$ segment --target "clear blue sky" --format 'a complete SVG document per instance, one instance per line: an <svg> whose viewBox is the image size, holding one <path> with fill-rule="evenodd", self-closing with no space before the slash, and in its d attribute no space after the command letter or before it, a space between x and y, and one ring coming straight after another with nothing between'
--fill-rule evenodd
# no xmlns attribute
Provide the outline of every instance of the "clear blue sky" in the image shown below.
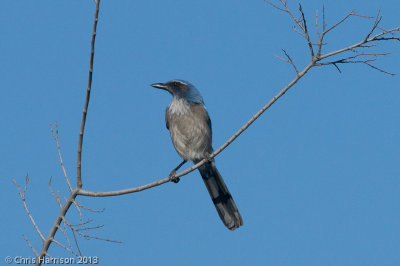
<svg viewBox="0 0 400 266"><path fill-rule="evenodd" d="M105 224L104 228L93 232L96 236L119 240L124 244L79 239L83 255L99 257L101 265L400 265L400 76L389 76L362 65L345 65L340 75L333 67L313 69L234 143L216 158L216 163L230 190L244 219L244 226L231 233L220 221L198 172L185 176L179 184L168 184L140 193L110 198L78 198L79 202L91 208L106 210L101 214L84 213L86 218L94 219L91 225ZM295 76L290 66L272 56L286 49L301 69L310 59L304 41L291 30L292 23L286 15L270 7L263 1L186 1L182 0L120 1L102 0L97 36L93 86L84 143L83 160L83 183L85 189L103 191L135 187L164 177L181 161L172 145L164 123L164 110L172 98L166 93L152 88L149 84L177 78L189 80L201 90L213 123L214 148L219 147L259 109ZM55 145L49 129L49 123L58 122L64 162L70 179L75 182L77 141L86 86L94 5L93 1L0 1L0 89L0 136L1 262L7 256L30 256L34 255L20 234L25 233L37 250L41 250L41 242L26 214L12 179L23 185L26 173L30 175L27 202L43 234L47 235L60 210L48 190L49 177L53 176L53 188L68 197ZM330 25L354 8L364 15L375 15L380 8L383 16L382 27L398 27L400 4L397 0L366 1L356 0L325 1L327 21ZM373 22L355 17L329 36L326 52L360 41ZM376 51L393 53L376 64L399 75L400 47L398 43L385 43ZM323 1L302 1L312 30L316 8L321 8ZM48 252L55 257L71 257L63 250L54 244ZM67 217L73 224L80 221L72 208ZM56 238L64 244L63 234L57 233ZM298 2L288 0L292 8L296 8Z"/></svg>

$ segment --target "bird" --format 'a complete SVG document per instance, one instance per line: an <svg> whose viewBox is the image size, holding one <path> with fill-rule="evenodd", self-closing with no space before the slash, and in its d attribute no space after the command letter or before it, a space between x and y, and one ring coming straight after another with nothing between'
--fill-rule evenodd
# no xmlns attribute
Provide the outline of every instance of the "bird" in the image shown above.
<svg viewBox="0 0 400 266"><path fill-rule="evenodd" d="M176 168L171 171L170 176L171 181L176 183L180 180L174 177L178 169L189 160L195 164L204 159L208 159L207 162L198 168L204 182L221 220L228 229L234 230L243 225L243 221L238 209L224 181L216 167L214 159L209 159L210 155L213 151L212 144L212 130L210 118L204 104L203 98L200 93L192 83L183 80L177 79L162 83L155 83L150 86L167 91L172 95L173 99L166 109L165 114L166 127L169 131L174 148L183 160Z"/></svg>

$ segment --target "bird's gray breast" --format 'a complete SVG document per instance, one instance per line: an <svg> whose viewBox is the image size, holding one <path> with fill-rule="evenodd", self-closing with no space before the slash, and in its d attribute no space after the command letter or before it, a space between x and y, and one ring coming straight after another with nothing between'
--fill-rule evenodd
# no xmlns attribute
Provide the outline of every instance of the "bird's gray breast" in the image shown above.
<svg viewBox="0 0 400 266"><path fill-rule="evenodd" d="M166 111L166 122L170 132L171 139L176 150L181 157L186 160L198 160L203 158L212 152L212 134L208 115L202 104L189 102L183 99L174 99L168 107Z"/></svg>

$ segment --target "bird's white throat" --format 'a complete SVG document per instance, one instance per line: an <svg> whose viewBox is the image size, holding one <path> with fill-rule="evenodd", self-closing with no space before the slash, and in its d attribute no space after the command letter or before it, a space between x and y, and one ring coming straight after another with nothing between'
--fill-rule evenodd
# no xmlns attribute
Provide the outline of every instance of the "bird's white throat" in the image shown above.
<svg viewBox="0 0 400 266"><path fill-rule="evenodd" d="M172 102L169 104L168 109L168 110L170 114L183 115L187 114L191 112L190 107L190 103L186 100L182 98L174 98Z"/></svg>

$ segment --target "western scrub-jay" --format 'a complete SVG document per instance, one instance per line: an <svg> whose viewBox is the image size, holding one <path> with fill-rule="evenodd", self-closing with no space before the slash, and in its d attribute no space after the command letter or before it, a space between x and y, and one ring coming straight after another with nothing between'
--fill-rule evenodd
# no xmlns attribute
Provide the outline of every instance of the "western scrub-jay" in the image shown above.
<svg viewBox="0 0 400 266"><path fill-rule="evenodd" d="M205 108L202 96L194 86L188 82L180 80L174 80L164 83L155 83L150 86L168 91L174 98L167 108L165 114L166 126L169 131L174 146L179 155L183 158L183 162L170 173L172 179L176 172L185 162L190 160L196 163L209 156L212 152L212 136L211 121ZM198 169L221 219L227 228L234 230L243 224L242 218L230 193L215 165L214 159L200 166ZM174 183L180 180L175 178Z"/></svg>

